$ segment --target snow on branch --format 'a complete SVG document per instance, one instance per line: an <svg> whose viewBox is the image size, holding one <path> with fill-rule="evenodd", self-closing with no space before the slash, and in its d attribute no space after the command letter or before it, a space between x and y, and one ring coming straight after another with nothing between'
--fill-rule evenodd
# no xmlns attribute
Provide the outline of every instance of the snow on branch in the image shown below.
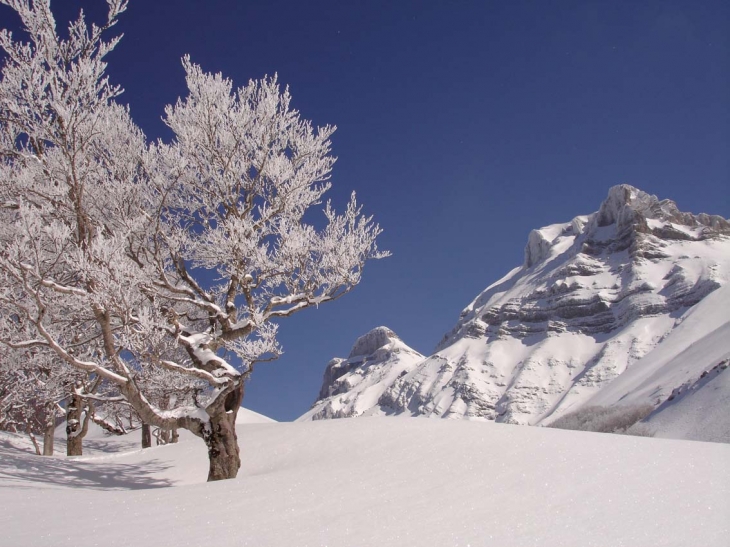
<svg viewBox="0 0 730 547"><path fill-rule="evenodd" d="M221 386L226 385L226 380L219 378L204 370L190 367L185 367L170 361L162 360L158 363L166 369L181 374L194 377L207 382L213 386Z"/></svg>
<svg viewBox="0 0 730 547"><path fill-rule="evenodd" d="M59 37L49 0L0 0L18 13L30 41L17 41L9 31L0 31L0 47L6 54L0 81L0 295L0 340L18 352L47 352L71 375L81 373L109 382L120 395L94 395L110 403L126 400L146 423L165 428L186 427L207 441L211 458L211 478L233 477L238 469L232 422L243 395L243 382L256 364L280 356L275 320L338 299L359 284L366 261L389 256L376 248L381 229L353 198L340 214L327 201L322 225L309 223L307 212L321 205L331 185L333 125L317 127L291 107L291 95L274 74L237 88L220 74L210 74L184 56L187 94L165 109L164 121L173 133L172 141L149 143L126 107L116 102L122 88L109 83L105 58L120 40L104 36L127 6L126 0L107 0L108 16L104 25L86 24L83 15L69 24L67 38ZM214 464L212 454L234 454L223 472ZM212 434L213 430L230 432L225 442Z"/></svg>

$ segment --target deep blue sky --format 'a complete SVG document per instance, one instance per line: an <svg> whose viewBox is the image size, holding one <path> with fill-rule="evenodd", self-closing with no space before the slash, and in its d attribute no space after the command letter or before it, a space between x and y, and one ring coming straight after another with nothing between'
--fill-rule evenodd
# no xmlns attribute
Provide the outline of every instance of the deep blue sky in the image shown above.
<svg viewBox="0 0 730 547"><path fill-rule="evenodd" d="M318 392L324 367L332 356L346 356L356 337L381 324L391 327L413 348L427 354L456 321L459 313L483 288L521 262L529 230L596 211L610 186L627 182L662 198L673 198L683 210L730 216L730 3L726 1L435 1L133 0L115 31L126 35L109 59L109 76L126 90L120 101L129 103L134 118L150 137L168 137L160 118L164 107L184 92L184 74L179 60L186 52L207 71L221 71L238 85L274 72L292 91L294 107L317 125L337 124L333 140L336 163L331 199L342 208L352 189L384 228L380 247L394 252L391 258L370 264L359 287L343 299L281 322L280 334L286 353L277 363L260 365L248 386L243 405L279 420L291 420L307 410ZM60 23L75 15L81 5L97 21L104 16L102 0L57 0L53 5ZM0 5L0 27L18 24L9 9Z"/></svg>

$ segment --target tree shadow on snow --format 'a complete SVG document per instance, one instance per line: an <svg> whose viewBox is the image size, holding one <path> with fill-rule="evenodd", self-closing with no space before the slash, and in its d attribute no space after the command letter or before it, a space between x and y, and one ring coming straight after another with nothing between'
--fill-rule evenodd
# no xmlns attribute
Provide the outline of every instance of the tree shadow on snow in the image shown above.
<svg viewBox="0 0 730 547"><path fill-rule="evenodd" d="M105 437L98 439L84 439L83 444L84 456L88 455L93 456L104 454L108 454L128 452L141 449L141 444L139 439L126 439L123 437ZM55 453L62 454L66 452L66 440L56 438L55 443Z"/></svg>
<svg viewBox="0 0 730 547"><path fill-rule="evenodd" d="M81 488L101 490L129 490L159 488L172 486L173 482L168 479L160 478L159 474L172 466L153 459L142 463L118 463L76 460L67 458L44 457L22 452L4 439L0 439L0 488L10 486L14 488L34 488L40 484L55 485L73 488Z"/></svg>

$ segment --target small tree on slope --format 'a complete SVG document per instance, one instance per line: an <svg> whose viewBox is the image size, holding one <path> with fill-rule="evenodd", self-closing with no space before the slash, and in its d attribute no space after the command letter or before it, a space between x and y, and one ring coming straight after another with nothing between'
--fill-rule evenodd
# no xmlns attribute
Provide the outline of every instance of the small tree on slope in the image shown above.
<svg viewBox="0 0 730 547"><path fill-rule="evenodd" d="M5 349L0 360L0 429L26 433L33 443L37 454L42 454L36 438L37 434L43 436L43 455L53 455L54 433L57 419L66 414L62 404L69 398L74 380L59 364L56 356L46 351Z"/></svg>
<svg viewBox="0 0 730 547"><path fill-rule="evenodd" d="M100 37L126 7L124 0L110 0L107 25L87 27L82 16L69 26L69 39L59 39L48 1L0 0L17 10L29 35L30 44L16 43L6 31L0 37L7 56L0 83L0 179L1 183L0 253L0 339L11 348L51 348L67 366L114 384L144 422L166 430L186 428L206 441L210 462L208 480L236 477L240 462L234 422L243 396L244 381L258 362L275 358L280 354L274 320L341 297L359 283L365 261L387 255L376 250L379 227L361 213L353 198L343 214L336 214L327 203L321 230L304 221L305 214L327 191L334 158L330 154L331 127L315 129L290 108L289 92L281 92L275 78L253 81L236 91L223 76L207 74L185 58L189 96L166 109L166 121L175 134L173 142L149 145L124 108L114 102L121 89L108 84L103 59L118 41L104 42ZM172 408L162 409L145 395L146 378L162 371L175 374L184 382L184 396L165 399Z"/></svg>

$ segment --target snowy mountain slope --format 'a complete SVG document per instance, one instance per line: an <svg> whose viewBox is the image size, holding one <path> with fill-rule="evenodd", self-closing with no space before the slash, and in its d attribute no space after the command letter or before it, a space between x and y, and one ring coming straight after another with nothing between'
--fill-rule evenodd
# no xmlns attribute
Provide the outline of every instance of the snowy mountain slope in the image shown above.
<svg viewBox="0 0 730 547"><path fill-rule="evenodd" d="M614 382L595 396L588 404L604 405L653 403L658 405L654 412L643 421L656 437L677 438L730 443L730 372L727 372L730 359L730 285L725 285L707 297L686 314L684 320L660 345Z"/></svg>
<svg viewBox="0 0 730 547"><path fill-rule="evenodd" d="M655 404L663 403L675 390L684 392L700 380L702 375L730 356L730 283L715 291L681 316L681 321L662 341L659 345L641 359L631 368L591 399L589 404L608 405L619 403L629 404L649 402Z"/></svg>
<svg viewBox="0 0 730 547"><path fill-rule="evenodd" d="M727 416L730 405L730 375L727 371L730 360L726 358L700 376L696 381L676 389L668 399L643 421L657 437L709 441L730 443L730 421ZM730 335L726 329L725 336Z"/></svg>
<svg viewBox="0 0 730 547"><path fill-rule="evenodd" d="M378 415L383 413L377 404L385 389L400 376L410 371L424 356L406 345L400 339L392 330L382 326L374 329L357 339L347 359L335 358L326 366L322 387L316 403L299 420L351 417L365 415Z"/></svg>
<svg viewBox="0 0 730 547"><path fill-rule="evenodd" d="M14 547L168 546L299 546L330 545L354 547L438 545L448 547L506 546L583 547L612 545L721 547L727 544L727 516L730 512L730 445L596 434L463 421L366 418L318 422L245 424L238 427L243 463L238 479L204 484L207 471L205 447L199 440L183 434L179 444L129 452L99 453L87 458L38 457L9 446L7 434L0 434L0 544Z"/></svg>
<svg viewBox="0 0 730 547"><path fill-rule="evenodd" d="M458 322L437 347L436 353L397 377L384 391L371 413L400 414L495 420L508 423L536 424L553 419L590 401L598 405L599 394L616 384L603 401L607 404L630 401L659 403L676 388L713 366L730 346L722 337L712 347L712 357L696 359L683 370L683 359L674 362L665 372L657 373L680 351L728 322L725 290L717 292L730 279L730 223L723 217L680 212L673 202L659 199L627 185L614 186L596 213L574 218L571 222L553 225L530 232L523 264L486 289L463 311ZM650 389L642 387L647 375L658 374ZM633 399L628 395L640 389Z"/></svg>

